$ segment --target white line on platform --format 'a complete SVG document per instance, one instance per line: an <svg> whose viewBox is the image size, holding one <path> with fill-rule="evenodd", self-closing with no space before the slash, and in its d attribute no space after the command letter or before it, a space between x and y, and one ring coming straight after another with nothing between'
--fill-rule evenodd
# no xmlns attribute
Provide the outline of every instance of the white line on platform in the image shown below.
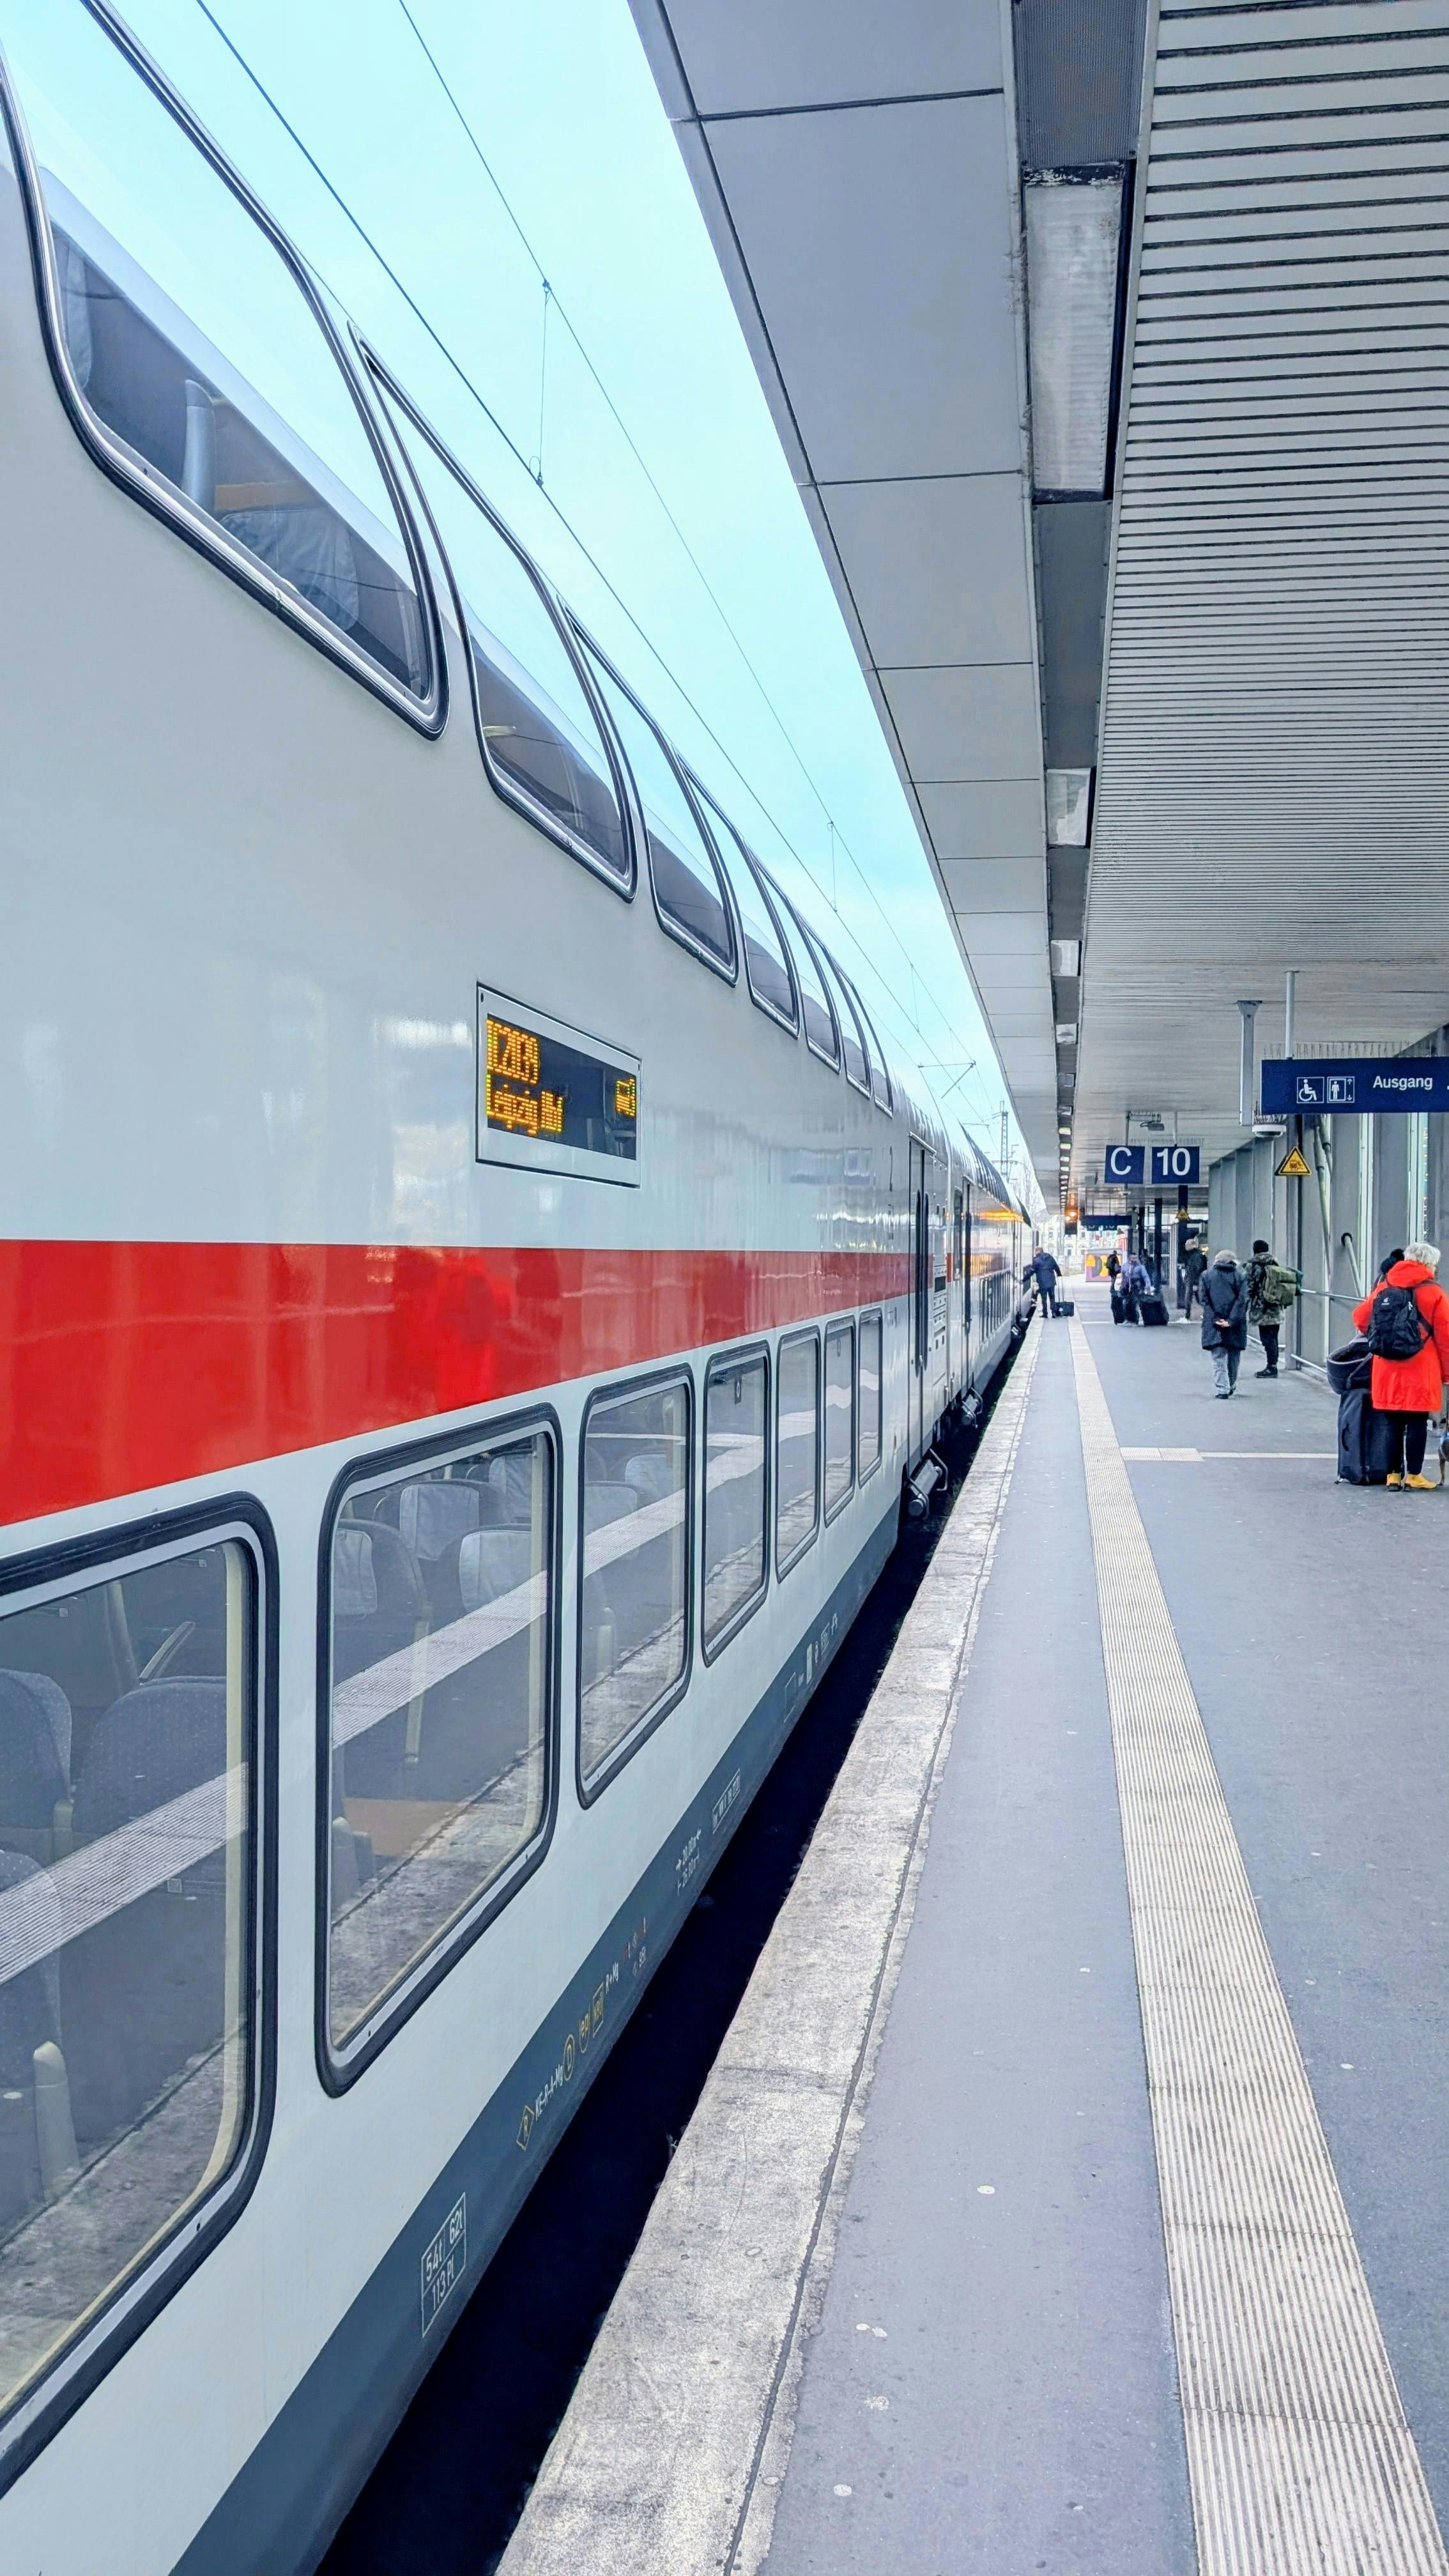
<svg viewBox="0 0 1449 2576"><path fill-rule="evenodd" d="M1119 1455L1130 1463L1201 1463L1205 1460L1304 1460L1332 1460L1337 1454L1331 1451L1204 1450L1192 1447L1163 1447L1122 1445Z"/></svg>
<svg viewBox="0 0 1449 2576"><path fill-rule="evenodd" d="M728 2034L500 2567L501 2576L753 2576L768 2554L780 2482L788 2461L805 2339L822 2311L844 2193L914 1901L933 1805L1017 1448L1041 1327L1033 1325Z"/></svg>
<svg viewBox="0 0 1449 2576"><path fill-rule="evenodd" d="M1073 1353L1183 2411L1202 2576L1444 2576L1449 2566L1283 1995L1265 1940L1203 1726L1085 1333L1073 1325Z"/></svg>

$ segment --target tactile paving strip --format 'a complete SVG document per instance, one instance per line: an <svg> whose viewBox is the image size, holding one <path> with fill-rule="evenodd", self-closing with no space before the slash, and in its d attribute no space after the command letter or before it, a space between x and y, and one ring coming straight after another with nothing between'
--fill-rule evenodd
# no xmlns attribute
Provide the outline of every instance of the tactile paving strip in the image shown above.
<svg viewBox="0 0 1449 2576"><path fill-rule="evenodd" d="M1449 2566L1297 2043L1085 1332L1073 1322L1072 1344L1192 2495L1202 2576L1442 2576Z"/></svg>

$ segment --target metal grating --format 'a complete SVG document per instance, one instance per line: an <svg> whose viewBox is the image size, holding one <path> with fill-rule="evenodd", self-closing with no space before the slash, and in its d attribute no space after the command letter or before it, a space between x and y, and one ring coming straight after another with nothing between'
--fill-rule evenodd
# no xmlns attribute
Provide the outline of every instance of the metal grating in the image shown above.
<svg viewBox="0 0 1449 2576"><path fill-rule="evenodd" d="M1179 1111L1212 1152L1237 1142L1238 996L1261 995L1260 1045L1277 1044L1283 969L1299 967L1299 1043L1393 1035L1402 1046L1449 1016L1449 89L1449 0L1293 0L1280 4L1163 7L1156 29L1121 465L1082 1010L1075 1161L1082 1174L1138 1096Z"/></svg>

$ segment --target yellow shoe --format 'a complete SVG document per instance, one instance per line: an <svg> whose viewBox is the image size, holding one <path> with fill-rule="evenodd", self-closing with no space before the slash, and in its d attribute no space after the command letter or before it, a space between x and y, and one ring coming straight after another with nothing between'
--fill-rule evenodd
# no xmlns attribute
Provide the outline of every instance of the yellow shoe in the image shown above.
<svg viewBox="0 0 1449 2576"><path fill-rule="evenodd" d="M1403 1476L1397 1473L1388 1473L1385 1482L1388 1489L1402 1489L1404 1481Z"/></svg>
<svg viewBox="0 0 1449 2576"><path fill-rule="evenodd" d="M1432 1480L1420 1474L1413 1474L1405 1476L1404 1483L1406 1488L1415 1490L1432 1491L1437 1490Z"/></svg>

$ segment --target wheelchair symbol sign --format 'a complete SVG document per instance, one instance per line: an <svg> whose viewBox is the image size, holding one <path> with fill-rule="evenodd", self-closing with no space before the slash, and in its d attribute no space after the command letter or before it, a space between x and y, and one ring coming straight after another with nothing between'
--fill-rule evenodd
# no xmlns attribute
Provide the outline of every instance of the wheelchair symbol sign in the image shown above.
<svg viewBox="0 0 1449 2576"><path fill-rule="evenodd" d="M1326 1077L1318 1075L1299 1074L1295 1084L1295 1104L1302 1109L1325 1106L1326 1092Z"/></svg>

